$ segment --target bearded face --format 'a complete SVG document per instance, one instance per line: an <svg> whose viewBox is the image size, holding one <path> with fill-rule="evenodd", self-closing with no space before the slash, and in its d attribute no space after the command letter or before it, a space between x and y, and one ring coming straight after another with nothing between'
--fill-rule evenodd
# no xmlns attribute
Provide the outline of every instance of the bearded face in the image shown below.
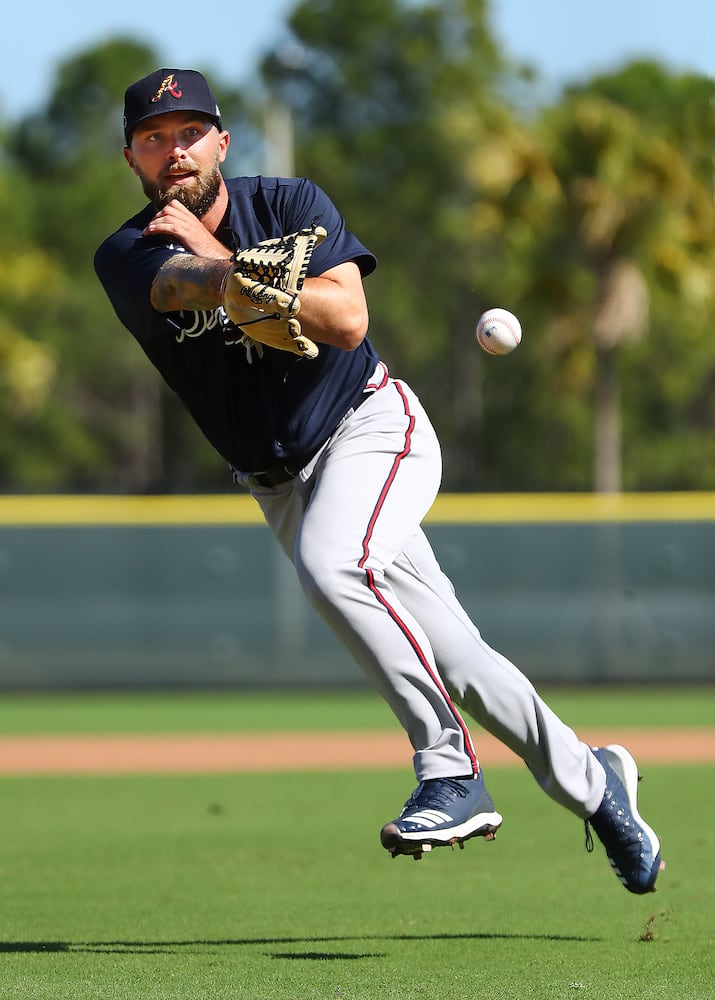
<svg viewBox="0 0 715 1000"><path fill-rule="evenodd" d="M198 218L202 218L211 208L215 202L220 190L221 180L218 154L212 166L202 172L198 165L188 158L171 165L158 180L151 179L138 168L137 172L145 194L158 210L171 200L177 200Z"/></svg>

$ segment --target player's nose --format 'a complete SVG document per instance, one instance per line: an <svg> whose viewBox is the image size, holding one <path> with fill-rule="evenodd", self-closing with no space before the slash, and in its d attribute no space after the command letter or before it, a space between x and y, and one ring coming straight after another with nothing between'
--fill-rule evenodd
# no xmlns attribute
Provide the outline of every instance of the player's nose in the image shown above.
<svg viewBox="0 0 715 1000"><path fill-rule="evenodd" d="M169 160L183 159L187 157L187 147L188 145L183 136L178 133L168 138L166 153Z"/></svg>

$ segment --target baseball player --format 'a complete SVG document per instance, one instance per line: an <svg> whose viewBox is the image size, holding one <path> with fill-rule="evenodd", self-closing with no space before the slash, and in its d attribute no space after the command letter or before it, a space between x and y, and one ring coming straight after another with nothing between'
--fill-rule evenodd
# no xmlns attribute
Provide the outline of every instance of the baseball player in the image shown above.
<svg viewBox="0 0 715 1000"><path fill-rule="evenodd" d="M376 268L376 258L349 229L326 194L306 178L223 177L220 169L231 141L206 79L196 71L162 68L133 83L125 92L125 157L150 202L103 243L94 257L97 274L117 314L233 472L234 480L250 491L295 570L305 594L389 704L410 739L418 785L397 818L383 825L380 842L394 858L478 838L493 839L503 820L491 799L462 709L519 755L547 795L586 822L587 847L595 830L620 881L634 894L653 890L661 864L659 838L637 813L637 764L623 747L590 748L552 712L519 669L485 643L439 566L420 525L438 493L441 476L440 446L428 417L410 386L391 374L367 336L368 315L362 280Z"/></svg>

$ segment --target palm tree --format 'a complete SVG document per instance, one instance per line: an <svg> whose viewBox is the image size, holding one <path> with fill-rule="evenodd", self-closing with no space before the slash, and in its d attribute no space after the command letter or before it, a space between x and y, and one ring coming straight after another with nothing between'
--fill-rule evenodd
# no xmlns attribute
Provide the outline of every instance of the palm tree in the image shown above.
<svg viewBox="0 0 715 1000"><path fill-rule="evenodd" d="M642 126L641 122L623 108L603 98L585 95L566 102L544 117L543 133L561 193L535 267L533 293L547 295L555 318L551 324L554 335L562 337L564 348L589 351L594 393L594 487L597 492L618 492L622 482L621 408L618 366L620 350L648 334L653 285L664 282L688 309L702 308L712 301L712 285L707 276L712 266L715 213L709 192L697 180L677 148ZM558 281L543 279L556 268L560 272Z"/></svg>

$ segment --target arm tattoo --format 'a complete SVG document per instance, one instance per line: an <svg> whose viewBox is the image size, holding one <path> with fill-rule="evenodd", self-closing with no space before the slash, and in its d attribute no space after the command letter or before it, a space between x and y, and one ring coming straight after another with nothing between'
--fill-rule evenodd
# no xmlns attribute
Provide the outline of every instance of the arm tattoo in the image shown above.
<svg viewBox="0 0 715 1000"><path fill-rule="evenodd" d="M162 313L175 311L213 309L222 303L222 292L227 274L233 265L229 260L210 259L182 253L176 255L165 262L155 276L151 290L151 303L156 310Z"/></svg>

